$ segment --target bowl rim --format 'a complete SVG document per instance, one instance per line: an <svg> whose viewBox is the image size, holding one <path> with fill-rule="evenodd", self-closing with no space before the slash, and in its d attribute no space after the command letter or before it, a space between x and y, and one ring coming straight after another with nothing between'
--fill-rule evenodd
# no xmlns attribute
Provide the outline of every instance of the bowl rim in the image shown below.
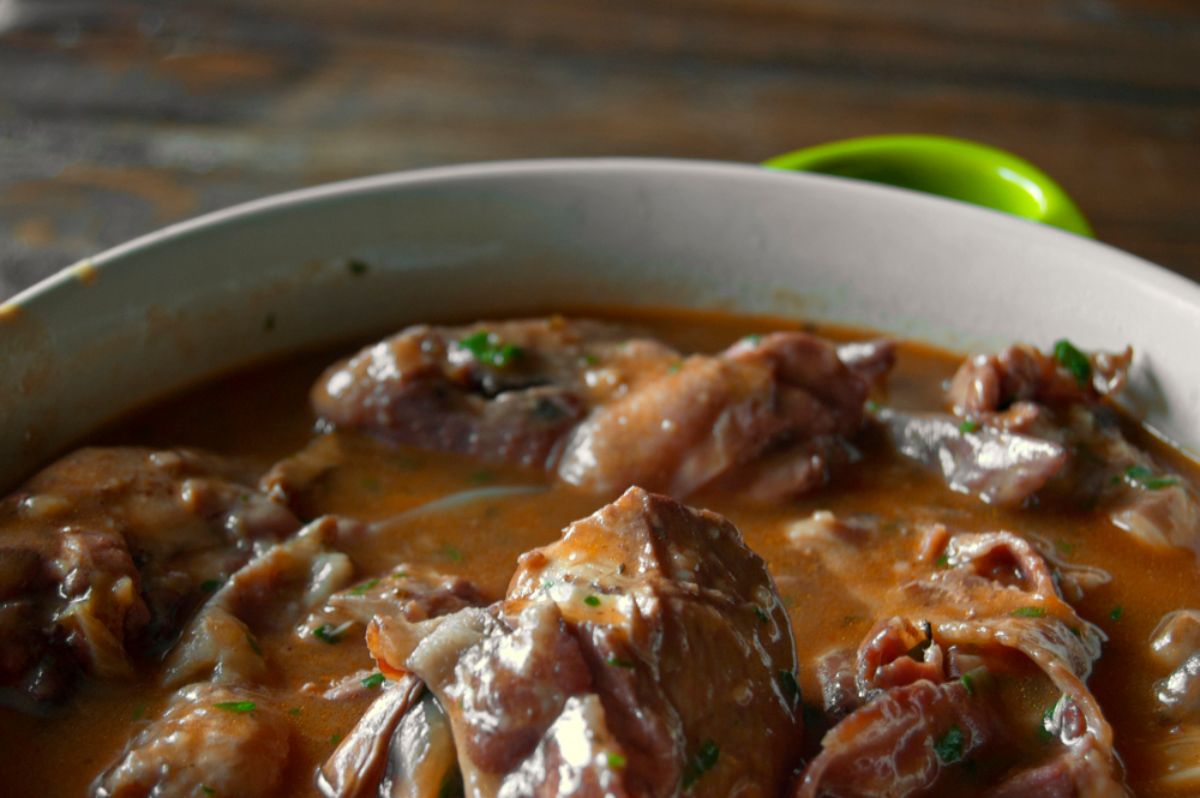
<svg viewBox="0 0 1200 798"><path fill-rule="evenodd" d="M1103 253L1096 266L1102 273L1128 270L1163 296L1188 304L1200 312L1200 284L1183 275L1114 246L994 210L903 188L831 175L775 170L752 164L698 159L647 157L581 157L484 161L395 171L325 183L261 197L170 224L67 265L56 272L0 303L0 316L11 309L38 305L87 280L75 279L93 270L108 268L127 255L164 242L265 213L346 196L441 182L554 174L585 176L592 173L628 170L638 172L682 172L773 181L803 181L869 197L880 195L933 211L1010 227L1015 235Z"/></svg>

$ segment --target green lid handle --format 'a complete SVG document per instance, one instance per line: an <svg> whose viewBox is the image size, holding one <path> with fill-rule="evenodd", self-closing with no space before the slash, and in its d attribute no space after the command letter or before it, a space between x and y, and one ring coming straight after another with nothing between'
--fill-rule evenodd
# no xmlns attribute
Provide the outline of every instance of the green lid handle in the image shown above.
<svg viewBox="0 0 1200 798"><path fill-rule="evenodd" d="M1038 168L1011 153L971 141L932 135L882 135L844 140L798 150L774 157L762 164L773 169L815 172L893 185L968 202L1060 228L1085 237L1094 237L1092 229L1076 205L1059 185Z"/></svg>

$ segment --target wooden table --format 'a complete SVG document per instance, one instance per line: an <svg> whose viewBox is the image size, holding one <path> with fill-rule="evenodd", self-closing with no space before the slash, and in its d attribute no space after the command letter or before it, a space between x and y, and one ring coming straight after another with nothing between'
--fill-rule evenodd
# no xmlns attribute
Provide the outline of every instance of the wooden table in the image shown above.
<svg viewBox="0 0 1200 798"><path fill-rule="evenodd" d="M244 1L0 0L0 299L86 255L178 219L286 189L382 171L483 159L575 155L658 155L753 161L800 146L861 134L920 130L981 140L1022 154L1059 179L1081 204L1101 239L1200 279L1200 8L1194 0L1135 2L1108 0L755 0L513 0L276 0Z"/></svg>

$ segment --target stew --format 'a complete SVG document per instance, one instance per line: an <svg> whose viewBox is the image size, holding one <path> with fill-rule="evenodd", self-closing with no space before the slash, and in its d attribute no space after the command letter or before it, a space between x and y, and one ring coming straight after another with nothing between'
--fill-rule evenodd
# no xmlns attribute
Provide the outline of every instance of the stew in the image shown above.
<svg viewBox="0 0 1200 798"><path fill-rule="evenodd" d="M1188 795L1200 793L1200 480L1196 465L1123 415L1114 403L1133 353L1090 352L1064 339L1043 351L1024 344L964 358L921 344L784 320L677 311L626 311L408 328L361 349L305 354L218 380L131 416L36 474L0 504L0 768L5 796L647 796Z"/></svg>

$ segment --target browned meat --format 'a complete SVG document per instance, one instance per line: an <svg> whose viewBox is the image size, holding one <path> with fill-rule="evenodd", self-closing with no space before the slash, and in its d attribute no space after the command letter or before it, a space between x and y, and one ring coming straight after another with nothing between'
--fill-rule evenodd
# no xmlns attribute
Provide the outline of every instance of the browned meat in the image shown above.
<svg viewBox="0 0 1200 798"><path fill-rule="evenodd" d="M486 610L467 609L422 626L422 635L413 635L403 619L380 617L369 630L368 641L386 672L415 674L427 685L449 717L467 796L675 795L683 788L693 795L778 794L789 779L801 739L794 647L786 614L762 561L745 547L737 530L723 518L635 488L591 517L571 525L560 542L523 555L505 601Z"/></svg>
<svg viewBox="0 0 1200 798"><path fill-rule="evenodd" d="M262 683L268 665L252 636L257 632L291 626L320 606L353 579L354 566L349 557L337 548L342 537L360 532L359 525L329 516L313 521L294 536L268 548L230 576L204 604L169 655L163 679L167 685L181 685L203 677L224 683ZM310 643L315 639L309 629L301 637Z"/></svg>
<svg viewBox="0 0 1200 798"><path fill-rule="evenodd" d="M615 491L634 484L681 497L728 474L732 485L766 499L798 494L824 483L829 461L840 458L839 441L859 431L868 384L839 360L835 346L822 339L801 333L776 333L757 340L740 342L718 357L689 356L673 371L599 407L570 436L557 471L566 482L601 492ZM801 450L781 472L774 460L762 474L744 475L735 473L764 455L794 446ZM759 478L771 488L755 490Z"/></svg>
<svg viewBox="0 0 1200 798"><path fill-rule="evenodd" d="M976 355L962 364L951 382L949 399L957 414L981 419L992 413L1002 412L1015 403L1029 401L1042 405L1057 406L1098 400L1101 396L1117 393L1125 383L1127 370L1132 358L1132 350L1127 348L1123 353L1082 353L1065 341L1059 341L1052 356L1022 343L1012 346L995 355Z"/></svg>
<svg viewBox="0 0 1200 798"><path fill-rule="evenodd" d="M1124 795L1112 744L1112 732L1085 682L1099 653L1103 633L1080 618L1061 596L1049 564L1026 540L1007 532L951 535L939 526L917 542L927 573L893 590L881 603L885 614L860 644L852 683L848 653L836 651L823 657L818 668L830 720L852 709L822 740L822 751L807 768L796 794L805 796L914 795L945 791L965 776L960 765L977 753L999 768L1000 783L1041 788L1052 795ZM1021 695L1009 696L988 675L1021 672L1026 686L1040 683L1028 674L1031 665L1042 672L1041 689L1058 699L1042 721L1046 745L1058 739L1058 746L1044 750L1031 770L1004 774L1015 740L1027 739L1029 722Z"/></svg>
<svg viewBox="0 0 1200 798"><path fill-rule="evenodd" d="M627 330L607 324L554 318L471 325L457 328L415 326L332 367L312 390L316 412L338 426L363 429L394 441L555 471L565 481L600 493L613 493L635 484L682 497L725 476L734 486L760 498L794 495L824 483L830 467L845 458L845 440L859 430L868 385L880 381L895 359L890 343L874 342L843 349L855 368L848 368L831 342L803 333L780 333L743 340L718 356L683 355L655 340L631 337ZM280 480L300 480L319 463L296 463ZM763 472L731 475L768 454L772 458L756 466Z"/></svg>
<svg viewBox="0 0 1200 798"><path fill-rule="evenodd" d="M665 370L678 356L669 348L644 340L625 346L628 333L618 326L557 318L480 324L463 327L412 327L330 368L312 390L313 406L322 417L342 427L360 428L389 439L421 447L469 454L492 460L546 468L562 438L583 417L594 392L602 395L644 369Z"/></svg>
<svg viewBox="0 0 1200 798"><path fill-rule="evenodd" d="M895 447L904 455L940 472L952 490L977 496L984 502L1005 505L1018 505L1038 491L1068 463L1068 452L1060 443L989 426L972 426L955 417L942 414L912 414L886 409L877 413Z"/></svg>
<svg viewBox="0 0 1200 798"><path fill-rule="evenodd" d="M983 704L973 700L961 682L935 684L925 679L889 691L844 719L824 737L822 752L807 768L795 793L796 798L831 796L839 798L897 798L919 794L932 787L945 767L959 763L991 740L993 724Z"/></svg>
<svg viewBox="0 0 1200 798"><path fill-rule="evenodd" d="M106 679L133 675L136 659L174 638L183 619L201 597L203 584L226 575L251 558L257 546L292 533L299 524L289 510L253 490L255 474L237 463L193 451L156 451L132 448L88 448L73 453L39 473L0 506L0 527L9 545L0 572L0 591L14 608L3 613L17 650L7 654L0 663L0 683L39 701L60 697L71 683L70 673L78 668Z"/></svg>
<svg viewBox="0 0 1200 798"><path fill-rule="evenodd" d="M339 798L363 798L379 794L378 788L388 764L388 747L394 732L403 717L419 700L424 689L422 685L415 677L407 676L399 680L388 680L379 696L317 774L318 787L324 795Z"/></svg>
<svg viewBox="0 0 1200 798"><path fill-rule="evenodd" d="M255 798L277 795L290 746L288 721L258 693L197 683L178 692L164 715L145 728L130 744L121 758L92 784L92 795L99 798L192 798L201 794Z"/></svg>

